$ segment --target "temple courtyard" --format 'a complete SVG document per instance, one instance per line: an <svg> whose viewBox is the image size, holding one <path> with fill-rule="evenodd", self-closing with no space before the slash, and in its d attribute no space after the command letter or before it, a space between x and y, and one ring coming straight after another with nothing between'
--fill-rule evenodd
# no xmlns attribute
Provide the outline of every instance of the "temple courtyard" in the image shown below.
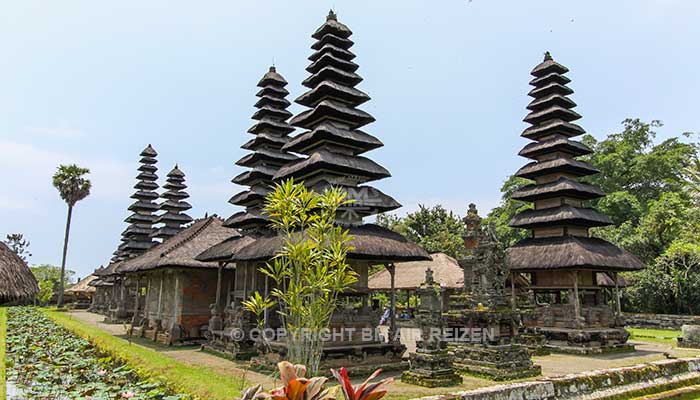
<svg viewBox="0 0 700 400"><path fill-rule="evenodd" d="M672 358L696 357L700 355L700 350L678 348L673 341L659 337L630 340L635 346L635 352L587 356L564 354L553 354L545 356L533 356L533 362L542 366L542 377L552 377L598 370L632 366ZM250 371L247 362L230 360L201 351L199 346L165 346L143 338L131 338L132 344L148 348L182 363L209 368L217 373L242 378L246 381L246 386L261 384L265 387L273 387L280 382L269 374ZM497 385L504 383L470 376L463 376L463 384L447 388L429 388L403 383L398 379L400 372L390 372L382 375L398 378L389 386L388 399L408 399L456 392ZM88 326L93 327L125 340L129 340L123 325L105 323L102 315L81 310L69 311L70 316ZM403 327L401 337L412 337L410 330L418 329ZM415 343L406 342L408 351L415 349ZM534 380L538 378L520 379L513 382Z"/></svg>

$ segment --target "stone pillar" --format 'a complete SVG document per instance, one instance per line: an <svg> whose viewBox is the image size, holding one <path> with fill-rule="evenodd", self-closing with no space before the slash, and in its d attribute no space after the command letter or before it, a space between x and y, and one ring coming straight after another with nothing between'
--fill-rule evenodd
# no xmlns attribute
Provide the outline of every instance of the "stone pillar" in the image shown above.
<svg viewBox="0 0 700 400"><path fill-rule="evenodd" d="M395 342L398 338L398 334L396 324L396 301L395 278L395 265L391 263L384 265L390 275L390 288L391 292L390 301L390 315L389 338L389 342Z"/></svg>
<svg viewBox="0 0 700 400"><path fill-rule="evenodd" d="M580 315L581 317L580 308L579 296L578 283L578 271L573 271L572 276L573 274L573 282L574 290L573 295L574 299L575 319L575 323L577 327L580 325Z"/></svg>

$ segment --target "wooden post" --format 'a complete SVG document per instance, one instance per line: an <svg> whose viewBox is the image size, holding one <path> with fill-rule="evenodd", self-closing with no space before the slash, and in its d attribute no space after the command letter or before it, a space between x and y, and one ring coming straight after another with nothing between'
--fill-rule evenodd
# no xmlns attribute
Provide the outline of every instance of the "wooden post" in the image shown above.
<svg viewBox="0 0 700 400"><path fill-rule="evenodd" d="M391 292L390 303L390 315L389 338L389 342L394 342L396 336L396 301L395 278L395 268L394 264L386 264L385 267L390 275L390 288Z"/></svg>
<svg viewBox="0 0 700 400"><path fill-rule="evenodd" d="M574 299L575 317L576 325L578 326L580 322L580 305L579 301L578 280L578 271L574 271L573 273L574 285Z"/></svg>
<svg viewBox="0 0 700 400"><path fill-rule="evenodd" d="M151 297L151 274L149 274L148 277L147 284L147 288L145 300L144 311L144 318L148 320L150 316L149 315L149 301Z"/></svg>
<svg viewBox="0 0 700 400"><path fill-rule="evenodd" d="M516 301L515 280L516 276L514 272L511 272L511 299L512 310L516 310Z"/></svg>
<svg viewBox="0 0 700 400"><path fill-rule="evenodd" d="M158 297L157 312L157 319L162 319L161 310L162 293L163 287L164 274L162 272L160 275L160 281Z"/></svg>
<svg viewBox="0 0 700 400"><path fill-rule="evenodd" d="M141 276L137 274L136 279L136 295L134 307L134 317L138 318L139 309L140 301L140 282Z"/></svg>
<svg viewBox="0 0 700 400"><path fill-rule="evenodd" d="M618 274L617 272L613 272L612 276L614 280L615 284L615 294L616 308L617 316L621 316L622 315L621 310L621 302L619 288L618 278Z"/></svg>
<svg viewBox="0 0 700 400"><path fill-rule="evenodd" d="M214 307L217 313L219 312L219 309L221 302L222 276L224 267L225 267L226 263L224 262L219 262L218 264L217 277L216 293L215 302L215 307Z"/></svg>

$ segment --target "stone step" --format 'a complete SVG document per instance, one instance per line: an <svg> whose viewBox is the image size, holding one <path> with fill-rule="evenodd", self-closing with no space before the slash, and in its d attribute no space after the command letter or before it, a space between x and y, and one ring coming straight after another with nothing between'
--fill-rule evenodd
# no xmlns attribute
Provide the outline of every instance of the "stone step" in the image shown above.
<svg viewBox="0 0 700 400"><path fill-rule="evenodd" d="M700 398L700 385L695 385L693 386L685 387L667 391L656 394L639 397L632 400L685 400L696 399Z"/></svg>

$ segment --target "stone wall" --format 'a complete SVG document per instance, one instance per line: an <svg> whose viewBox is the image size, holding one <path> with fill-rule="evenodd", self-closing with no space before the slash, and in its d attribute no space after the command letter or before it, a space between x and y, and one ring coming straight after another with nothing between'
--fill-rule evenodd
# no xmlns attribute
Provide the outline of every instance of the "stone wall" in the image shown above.
<svg viewBox="0 0 700 400"><path fill-rule="evenodd" d="M700 325L700 316L681 315L659 314L641 314L625 313L624 315L627 326L637 328L666 329L680 330L682 325L687 324Z"/></svg>
<svg viewBox="0 0 700 400"><path fill-rule="evenodd" d="M474 390L421 398L420 400L554 400L578 399L583 397L600 399L613 398L622 394L629 394L640 395L658 388L662 390L696 384L700 381L700 358L688 358L690 359L664 360L635 366L588 372L557 377L542 378L535 381L516 383L496 386ZM595 396L591 397L594 392Z"/></svg>

